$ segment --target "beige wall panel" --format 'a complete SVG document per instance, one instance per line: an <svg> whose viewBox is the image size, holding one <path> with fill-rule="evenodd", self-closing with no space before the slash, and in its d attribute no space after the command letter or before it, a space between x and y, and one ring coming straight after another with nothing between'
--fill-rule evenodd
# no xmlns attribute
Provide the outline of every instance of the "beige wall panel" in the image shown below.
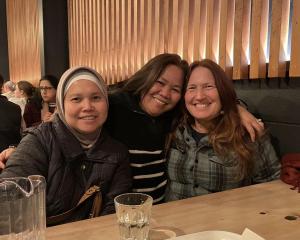
<svg viewBox="0 0 300 240"><path fill-rule="evenodd" d="M10 80L17 82L21 80L26 80L37 86L43 72L44 57L43 52L43 36L41 16L42 12L42 1L38 0L29 0L25 1L19 0L6 0L7 20L8 50L10 76Z"/></svg>
<svg viewBox="0 0 300 240"><path fill-rule="evenodd" d="M201 27L201 5L202 1L200 0L195 0L194 3L193 7L194 11L193 16L193 32L192 30L193 36L193 40L192 45L193 43L193 48L192 59L195 60L199 60L200 58L200 34L202 34Z"/></svg>
<svg viewBox="0 0 300 240"><path fill-rule="evenodd" d="M192 31L191 26L189 21L190 17L191 14L189 4L190 6L190 1L188 0L184 0L182 3L182 10L183 14L182 18L183 22L182 37L182 44L181 42L182 50L182 57L190 62L191 62L191 54L189 54L189 47L191 50L192 45L189 45L190 39L192 39Z"/></svg>
<svg viewBox="0 0 300 240"><path fill-rule="evenodd" d="M249 54L250 32L250 23L251 1L249 0L235 0L234 27L234 33L233 56L233 79L248 79L248 62Z"/></svg>
<svg viewBox="0 0 300 240"><path fill-rule="evenodd" d="M218 62L221 67L225 70L226 70L226 52L227 34L228 14L228 0L222 0L220 3L220 16L219 20L220 24L219 33L220 31L219 37L219 41L218 58Z"/></svg>
<svg viewBox="0 0 300 240"><path fill-rule="evenodd" d="M265 50L266 50L266 45L268 30L268 4L269 0L253 0L252 3L251 29L251 42L250 47L251 45L250 51L251 55L250 62L250 79L261 78L266 78L266 64L267 58Z"/></svg>
<svg viewBox="0 0 300 240"><path fill-rule="evenodd" d="M290 1L288 0L277 0L272 2L272 8L271 30L270 51L270 56L268 72L268 77L284 77L286 70L286 54L288 34L289 17Z"/></svg>
<svg viewBox="0 0 300 240"><path fill-rule="evenodd" d="M299 77L300 75L300 44L299 46L300 40L300 1L298 0L294 0L293 12L292 19L292 29L291 52L291 56L289 74L292 77Z"/></svg>
<svg viewBox="0 0 300 240"><path fill-rule="evenodd" d="M216 60L214 55L213 52L213 41L214 23L214 1L208 0L206 0L206 25L205 30L206 34L205 49L205 58L207 58L211 59L215 61Z"/></svg>

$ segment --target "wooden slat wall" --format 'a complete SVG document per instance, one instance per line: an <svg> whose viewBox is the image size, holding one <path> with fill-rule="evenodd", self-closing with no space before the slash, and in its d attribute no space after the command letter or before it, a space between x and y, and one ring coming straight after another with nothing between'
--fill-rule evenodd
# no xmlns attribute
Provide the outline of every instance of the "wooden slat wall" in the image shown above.
<svg viewBox="0 0 300 240"><path fill-rule="evenodd" d="M233 79L253 79L269 77L279 77L284 76L286 69L286 58L289 17L293 13L292 48L297 49L292 51L291 74L300 76L300 54L297 45L299 41L299 1L294 1L294 11L290 13L290 0L172 0L68 0L69 19L70 65L88 65L97 69L104 77L109 84L118 82L130 76L152 57L163 52L172 52L177 53L190 62L205 58L209 58L219 63ZM270 53L267 52L267 46L270 46ZM270 61L268 69L266 68L268 60ZM270 32L271 36L269 43L269 36Z"/></svg>
<svg viewBox="0 0 300 240"><path fill-rule="evenodd" d="M300 1L298 0L294 0L293 3L293 10L294 10L292 14L292 31L291 52L290 67L289 72L290 76L300 76L300 44L299 46L300 38Z"/></svg>
<svg viewBox="0 0 300 240"><path fill-rule="evenodd" d="M250 78L265 78L266 74L266 64L268 56L266 56L266 47L267 47L266 43L268 35L268 10L269 0L253 0L252 2L251 33L251 42L250 47L251 45L250 53L251 51L250 66Z"/></svg>
<svg viewBox="0 0 300 240"><path fill-rule="evenodd" d="M29 81L35 85L37 85L40 78L43 73L44 62L43 45L43 33L41 12L42 6L42 0L6 0L7 12L7 20L8 42L8 48L10 80L17 82L21 80L25 80Z"/></svg>
<svg viewBox="0 0 300 240"><path fill-rule="evenodd" d="M286 63L287 59L286 54L287 49L288 33L289 22L290 2L289 0L277 0L273 2L272 6L271 29L271 38L272 40L270 44L270 57L268 73L268 77L284 77L286 70Z"/></svg>

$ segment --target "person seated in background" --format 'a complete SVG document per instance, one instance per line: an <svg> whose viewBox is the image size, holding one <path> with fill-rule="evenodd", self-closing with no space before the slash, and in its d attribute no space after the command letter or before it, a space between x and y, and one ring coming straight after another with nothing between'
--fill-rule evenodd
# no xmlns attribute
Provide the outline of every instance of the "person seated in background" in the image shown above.
<svg viewBox="0 0 300 240"><path fill-rule="evenodd" d="M169 179L166 194L166 201L177 200L200 195L222 191L256 183L266 182L279 178L281 165L266 133L252 142L250 137L242 123L236 103L237 98L232 81L227 77L225 73L219 65L210 60L195 61L190 67L190 75L186 85L184 97L185 103L184 116L177 129L170 137L170 148L167 165Z"/></svg>
<svg viewBox="0 0 300 240"><path fill-rule="evenodd" d="M127 146L130 153L130 162L133 174L133 191L149 194L153 197L154 203L160 203L164 201L167 178L166 170L165 147L166 137L168 133L175 129L180 112L180 102L184 85L188 71L188 63L176 54L163 53L149 60L143 67L127 80L121 89L117 90L109 96L110 108L107 124L108 129L112 136ZM241 116L245 125L254 139L255 129L262 132L263 126L257 123L256 119L242 107L239 107Z"/></svg>
<svg viewBox="0 0 300 240"><path fill-rule="evenodd" d="M4 81L2 76L0 74L0 149L1 153L4 149L6 149L11 145L17 145L19 142L21 138L21 110L19 106L13 103L8 101L6 97L1 95L2 86ZM3 168L3 164L0 160L0 169Z"/></svg>
<svg viewBox="0 0 300 240"><path fill-rule="evenodd" d="M58 86L56 99L57 107L57 112L54 117L53 121L43 123L24 137L16 149L9 158L5 169L0 173L0 178L35 175L41 175L45 177L47 185L46 202L47 222L52 225L84 219L94 216L98 216L99 212L94 212L95 200L100 193L96 193L77 207L80 199L89 188L95 185L100 188L103 200L100 215L114 213L114 196L130 191L132 179L128 158L128 152L126 147L109 136L103 127L107 117L109 107L106 86L101 76L91 68L85 67L75 67L66 71L61 78ZM58 214L64 215L69 209L73 209L65 219L57 219Z"/></svg>
<svg viewBox="0 0 300 240"><path fill-rule="evenodd" d="M56 108L56 91L58 83L58 79L54 76L50 75L45 75L40 79L39 84L39 91L35 91L32 97L28 99L25 108L23 116L24 120L26 124L26 128L36 126L42 122L46 122L51 121L54 115L54 112Z"/></svg>
<svg viewBox="0 0 300 240"><path fill-rule="evenodd" d="M33 96L34 90L35 92L35 88L30 82L23 80L21 81L20 81L16 84L16 88L14 92L15 97L10 98L10 101L20 106L22 112L22 116L23 116L25 107L26 104L28 99Z"/></svg>
<svg viewBox="0 0 300 240"><path fill-rule="evenodd" d="M6 81L3 86L3 88L2 95L6 97L7 97L8 100L13 97L14 97L15 85L12 81Z"/></svg>

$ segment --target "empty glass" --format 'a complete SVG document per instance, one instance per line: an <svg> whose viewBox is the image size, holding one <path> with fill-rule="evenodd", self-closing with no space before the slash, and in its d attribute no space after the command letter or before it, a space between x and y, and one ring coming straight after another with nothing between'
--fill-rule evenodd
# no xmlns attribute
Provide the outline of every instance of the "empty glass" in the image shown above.
<svg viewBox="0 0 300 240"><path fill-rule="evenodd" d="M46 184L43 176L33 175L27 178L21 177L0 179L0 240L44 240L45 238L46 221L45 204L45 194Z"/></svg>
<svg viewBox="0 0 300 240"><path fill-rule="evenodd" d="M152 197L146 194L138 193L127 193L118 196L114 199L118 221L119 226L120 238L122 240L148 240L150 218L151 216L151 209L153 201Z"/></svg>

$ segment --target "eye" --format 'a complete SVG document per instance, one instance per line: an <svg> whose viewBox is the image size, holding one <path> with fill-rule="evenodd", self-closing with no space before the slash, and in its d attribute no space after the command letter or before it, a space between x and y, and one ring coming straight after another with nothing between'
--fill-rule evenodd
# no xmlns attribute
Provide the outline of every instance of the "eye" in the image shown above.
<svg viewBox="0 0 300 240"><path fill-rule="evenodd" d="M102 98L102 96L100 95L95 95L91 98L95 101L100 101Z"/></svg>
<svg viewBox="0 0 300 240"><path fill-rule="evenodd" d="M191 91L196 89L196 86L192 85L188 85L187 87L187 91Z"/></svg>
<svg viewBox="0 0 300 240"><path fill-rule="evenodd" d="M81 98L79 97L72 97L70 100L72 101L70 102L77 103L81 101Z"/></svg>
<svg viewBox="0 0 300 240"><path fill-rule="evenodd" d="M181 89L177 88L172 88L172 91L177 93L181 93Z"/></svg>
<svg viewBox="0 0 300 240"><path fill-rule="evenodd" d="M205 84L204 86L203 84L203 89L208 90L214 89L215 87L215 85L213 84Z"/></svg>
<svg viewBox="0 0 300 240"><path fill-rule="evenodd" d="M155 82L158 84L163 86L165 83L161 80L159 79Z"/></svg>

